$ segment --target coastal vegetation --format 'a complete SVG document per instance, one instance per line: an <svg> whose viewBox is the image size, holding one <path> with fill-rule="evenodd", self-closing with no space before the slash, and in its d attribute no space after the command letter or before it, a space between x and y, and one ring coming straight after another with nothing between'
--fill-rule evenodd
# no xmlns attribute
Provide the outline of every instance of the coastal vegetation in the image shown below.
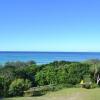
<svg viewBox="0 0 100 100"><path fill-rule="evenodd" d="M3 65L1 65L0 70L0 97L12 97L23 96L27 97L32 96L41 96L53 91L55 93L59 90L60 90L64 88L71 88L75 89L82 87L88 89L96 88L97 86L99 89L100 81L100 60L95 59L91 59L93 60L90 60L82 62L78 62L60 61L55 61L51 63L47 64L37 65L34 61L24 62L19 62L21 61L15 62L8 62ZM16 100L15 98L14 100Z"/></svg>

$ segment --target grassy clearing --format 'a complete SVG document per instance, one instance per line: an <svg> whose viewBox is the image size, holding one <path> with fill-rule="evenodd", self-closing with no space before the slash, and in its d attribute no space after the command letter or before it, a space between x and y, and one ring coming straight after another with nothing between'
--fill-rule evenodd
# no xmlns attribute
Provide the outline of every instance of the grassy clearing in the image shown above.
<svg viewBox="0 0 100 100"><path fill-rule="evenodd" d="M87 90L89 89L75 88L68 88L70 89L65 89L55 92L51 92L43 96L37 97L19 97L15 98L3 99L6 100L100 100L100 96L99 92L100 94L100 89L99 88L93 89L91 89Z"/></svg>

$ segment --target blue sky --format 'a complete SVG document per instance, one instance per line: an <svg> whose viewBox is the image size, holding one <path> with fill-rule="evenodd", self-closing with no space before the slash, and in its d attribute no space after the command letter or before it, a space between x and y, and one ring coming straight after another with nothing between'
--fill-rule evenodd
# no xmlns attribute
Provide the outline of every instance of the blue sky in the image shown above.
<svg viewBox="0 0 100 100"><path fill-rule="evenodd" d="M3 51L100 51L100 0L0 0L0 50Z"/></svg>

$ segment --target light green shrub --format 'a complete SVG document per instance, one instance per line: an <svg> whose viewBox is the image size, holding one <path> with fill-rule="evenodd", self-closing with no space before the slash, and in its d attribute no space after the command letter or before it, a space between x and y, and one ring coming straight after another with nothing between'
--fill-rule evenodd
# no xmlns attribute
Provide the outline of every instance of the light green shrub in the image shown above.
<svg viewBox="0 0 100 100"><path fill-rule="evenodd" d="M31 82L30 81L26 79L27 80L21 79L17 79L15 80L11 83L11 84L9 88L9 95L12 96L22 96L25 90L28 90L31 86Z"/></svg>

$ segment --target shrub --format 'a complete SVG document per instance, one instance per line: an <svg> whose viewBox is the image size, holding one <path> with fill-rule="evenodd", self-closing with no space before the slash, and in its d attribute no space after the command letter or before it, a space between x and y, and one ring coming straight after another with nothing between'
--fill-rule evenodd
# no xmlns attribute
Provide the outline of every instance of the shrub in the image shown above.
<svg viewBox="0 0 100 100"><path fill-rule="evenodd" d="M52 91L57 91L64 88L72 88L74 86L71 84L60 84L55 86L54 85L54 90Z"/></svg>
<svg viewBox="0 0 100 100"><path fill-rule="evenodd" d="M39 96L41 95L41 91L27 90L29 91L24 91L24 96L26 97Z"/></svg>
<svg viewBox="0 0 100 100"><path fill-rule="evenodd" d="M55 90L55 86L53 85L47 85L43 86L35 87L28 89L30 90L24 91L24 96L39 96L45 94L49 91L54 91Z"/></svg>
<svg viewBox="0 0 100 100"><path fill-rule="evenodd" d="M36 87L32 88L28 89L30 90L24 91L24 96L30 97L33 96L38 96L42 95L42 90L39 88Z"/></svg>
<svg viewBox="0 0 100 100"><path fill-rule="evenodd" d="M4 80L1 76L0 78L0 97L3 96L4 88L4 84L3 80Z"/></svg>
<svg viewBox="0 0 100 100"><path fill-rule="evenodd" d="M84 82L86 83L83 84L83 88L90 89L92 85L92 84L91 80L90 75L84 75Z"/></svg>
<svg viewBox="0 0 100 100"><path fill-rule="evenodd" d="M12 96L22 96L25 90L28 90L31 86L31 82L30 81L26 79L27 80L21 79L17 79L15 80L11 83L11 84L9 88L9 95Z"/></svg>
<svg viewBox="0 0 100 100"><path fill-rule="evenodd" d="M98 88L100 86L98 85L95 83L94 82L91 86L91 88Z"/></svg>
<svg viewBox="0 0 100 100"><path fill-rule="evenodd" d="M83 88L90 89L91 88L91 84L89 83L85 83L84 85L83 83Z"/></svg>
<svg viewBox="0 0 100 100"><path fill-rule="evenodd" d="M37 70L36 65L31 65L33 66L29 66L22 68L17 68L14 72L15 79L16 78L27 79L31 81L32 82L32 86L35 86L35 75Z"/></svg>

